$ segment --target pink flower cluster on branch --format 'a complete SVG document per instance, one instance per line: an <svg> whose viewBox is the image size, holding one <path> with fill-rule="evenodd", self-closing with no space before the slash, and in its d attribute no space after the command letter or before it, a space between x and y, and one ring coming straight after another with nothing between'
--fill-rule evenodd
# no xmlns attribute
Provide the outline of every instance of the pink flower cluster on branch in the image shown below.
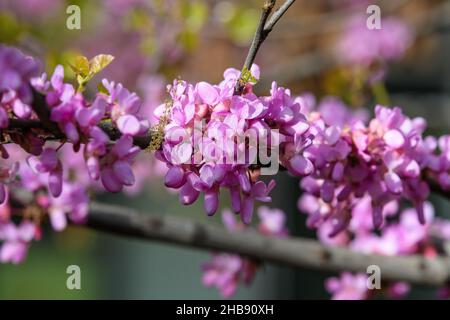
<svg viewBox="0 0 450 320"><path fill-rule="evenodd" d="M301 188L318 200L313 202L309 201L304 210L309 213L307 224L311 227L318 226L328 220L332 221L333 227L329 235L334 236L348 227L352 219L352 209L364 196L369 196L374 225L378 228L382 226L384 219L383 210L388 203L394 200L405 199L410 201L416 209L420 222L425 223L423 204L430 192L427 175L431 173L442 178L439 182L443 189L447 188L445 150L445 137L441 138L441 144L445 155L435 153L436 144L435 139L422 137L427 123L423 118L409 118L397 107L391 108L376 105L375 116L366 126L364 120L348 118L345 122L332 122L325 114L312 110L308 117L312 125L311 130L315 137L313 144L305 152L305 156L309 158L314 165L315 171L301 181ZM333 110L346 107L336 103Z"/></svg>
<svg viewBox="0 0 450 320"><path fill-rule="evenodd" d="M398 201L391 202L385 209L384 213L390 220L378 235L371 225L371 214L372 210L369 197L364 197L352 210L353 220L348 230L331 239L328 234L333 225L329 221L318 228L318 237L322 242L332 246L346 246L357 252L361 252L365 254L377 254L391 256L398 256L415 254L423 255L426 259L431 259L437 256L446 254L443 250L444 243L450 240L450 221L435 217L433 206L429 203L425 203L425 210L426 224L420 224L417 219L415 210L411 208L399 211ZM367 274L352 274L344 271L339 278L331 278L326 281L326 288L332 295L333 299L357 300L369 298L376 294L384 293L393 298L400 298L408 294L410 287L408 283L400 282L382 283L380 290L370 290L367 284L369 280ZM442 293L446 291L447 286L437 290L437 295L442 298ZM305 197L304 202L308 201Z"/></svg>
<svg viewBox="0 0 450 320"><path fill-rule="evenodd" d="M317 228L318 239L327 245L348 247L363 254L400 255L419 254L429 258L444 254L442 245L450 239L450 223L444 219L435 217L433 207L425 200L430 192L425 177L431 173L436 180L441 175L440 187L446 191L448 187L445 177L447 169L446 136L439 138L439 144L434 137L422 137L422 133L425 129L425 120L420 118L410 119L401 113L399 108L390 109L380 106L376 106L375 117L368 125L364 125L366 116L351 111L341 102L333 98L325 98L314 111L314 102L309 98L309 116L315 118L321 134L316 133L316 138L312 147L313 155L320 149L327 155L333 150L339 149L338 144L344 142L344 157L328 158L324 159L316 157L312 159L317 171L310 176L303 179L300 185L306 191L299 200L299 209L308 215L307 226ZM393 298L401 298L409 292L409 284L403 282L391 283L384 283L381 291L367 289L368 275L363 273L355 274L345 272L338 278L327 279L326 287L334 299L368 299L376 293L382 292ZM399 212L399 202L403 199L407 199L415 205L415 209L407 209ZM336 140L331 145L326 132L332 130L337 133ZM445 287L438 290L438 296L442 297L449 289ZM437 144L443 152L436 152ZM318 164L316 159L325 160Z"/></svg>
<svg viewBox="0 0 450 320"><path fill-rule="evenodd" d="M30 57L25 56L18 50L0 46L0 113L2 125L2 142L0 149L3 159L0 165L0 200L3 212L0 221L0 240L4 242L0 255L1 261L17 263L23 261L30 241L40 237L40 224L48 217L54 230L60 231L65 228L69 220L75 223L83 223L86 219L89 209L89 191L100 191L98 180L107 191L116 192L134 185L136 180L133 170L138 170L138 186L142 187L142 178L148 177L148 168L144 170L135 164L135 159L141 149L133 144L133 138L147 133L149 128L148 121L141 116L149 111L140 109L141 103L137 95L129 91L120 84L103 80L105 91L96 95L92 102L87 99L70 84L64 82L64 69L59 65L48 81L46 73L37 78L38 64ZM17 195L24 192L33 196L21 210L12 210L10 199L15 203ZM105 123L110 123L113 129L119 132L113 140L100 126ZM40 117L48 113L48 119L62 134L54 135L54 128L46 128L46 123ZM33 100L33 90L39 91L43 96L44 103ZM30 237L30 225L34 225L35 235ZM20 223L13 222L17 214L21 215Z"/></svg>
<svg viewBox="0 0 450 320"><path fill-rule="evenodd" d="M271 202L270 191L276 186L274 181L265 182L261 177L280 165L293 175L302 178L301 187L305 192L300 208L308 214L308 225L319 229L320 238L325 242L349 245L360 251L387 254L428 254L437 248L429 246L430 229L448 232L446 224L437 225L428 221L425 203L430 191L428 180L434 180L443 191L450 188L450 141L448 137L424 137L426 121L420 118L412 119L403 114L400 108L375 107L375 118L368 121L365 112L352 113L338 100L331 98L323 100L316 109L313 100L309 95L294 97L289 90L273 84L269 96L257 96L252 86L259 77L259 69L254 65L251 70L226 69L223 81L215 85L204 82L192 84L177 79L168 89L170 100L155 110L157 134L162 131L161 143L156 145L156 158L166 165L165 186L179 191L181 204L192 204L203 193L205 213L212 216L218 210L220 193L225 189L230 193L232 210L240 215L242 223L237 223L231 213L223 213L227 228L234 231L251 223L255 201ZM17 263L24 259L30 242L40 238L42 221L47 217L55 231L63 230L69 221L83 224L89 211L89 192L104 189L114 192L133 186L146 170L144 164L136 167L135 162L142 148L135 145L136 139L149 137L149 110L141 110L140 98L120 85L106 80L101 81L103 89L90 100L64 80L63 68L59 65L48 81L46 74L35 78L29 59L18 51L1 46L0 107L3 113L2 142L14 142L1 145L2 161L0 165L0 198L3 202L0 219L1 261ZM224 296L232 296L238 283L251 281L259 263L235 255L216 253L211 262L204 266L204 283L218 288ZM259 232L274 236L285 236L284 214L262 207L258 212L260 217ZM34 88L43 94L48 120L62 133L58 136L43 123L35 101L28 99L26 92L32 92ZM404 199L414 204L414 213L403 214L398 223L386 222L393 214L392 205ZM329 290L336 296L345 296L352 277L347 275L343 279L330 281ZM20 210L12 210L16 194L24 190L34 197ZM235 88L238 79L246 81L242 92L236 93ZM398 294L405 287L400 284L392 284ZM374 228L383 228L380 235L373 233ZM12 219L19 211L22 220ZM29 67L19 68L20 61ZM14 75L4 80L3 74ZM411 214L419 215L411 222ZM27 128L28 123L39 124ZM360 291L362 298L368 293Z"/></svg>
<svg viewBox="0 0 450 320"><path fill-rule="evenodd" d="M289 90L279 87L274 83L269 96L258 96L253 93L252 84L247 83L242 95L234 95L234 88L241 73L235 69L227 69L224 73L224 79L218 86L203 82L192 84L177 79L168 89L171 96L171 103L161 105L155 112L160 119L168 114L168 124L165 128L164 139L161 150L157 152L157 157L166 163L169 169L165 178L165 186L180 190L180 203L190 204L196 201L200 194L204 192L204 207L207 214L212 215L217 211L219 204L219 194L222 189L229 189L233 211L240 213L243 222L248 224L251 220L255 200L266 202L271 201L269 193L276 184L273 180L266 184L260 180L261 167L257 164L261 157L261 151L266 155L280 154L272 160L278 164L278 160L295 175L302 176L309 175L313 171L312 163L301 154L312 142L313 137L308 130L310 126L301 110L299 100L292 97ZM255 64L252 69L252 77L259 78L259 69Z"/></svg>

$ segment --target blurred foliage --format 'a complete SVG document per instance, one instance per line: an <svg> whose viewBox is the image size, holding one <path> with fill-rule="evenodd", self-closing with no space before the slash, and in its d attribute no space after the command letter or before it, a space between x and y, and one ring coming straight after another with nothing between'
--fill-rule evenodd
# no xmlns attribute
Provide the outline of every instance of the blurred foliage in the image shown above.
<svg viewBox="0 0 450 320"><path fill-rule="evenodd" d="M77 228L70 228L63 233L46 240L36 243L32 246L26 261L19 265L0 264L0 299L92 299L102 295L102 271L96 267L97 262L93 258L89 249L92 245L95 234L91 232ZM70 265L78 265L81 270L81 290L67 290L66 281L69 275L65 272Z"/></svg>
<svg viewBox="0 0 450 320"><path fill-rule="evenodd" d="M224 25L230 37L237 43L242 45L247 44L252 37L259 19L260 12L254 8L239 8L239 7L232 10L231 14L228 18L228 20L224 21Z"/></svg>
<svg viewBox="0 0 450 320"><path fill-rule="evenodd" d="M0 12L0 42L10 44L14 44L17 38L26 30L25 26L19 23L14 16L6 12Z"/></svg>

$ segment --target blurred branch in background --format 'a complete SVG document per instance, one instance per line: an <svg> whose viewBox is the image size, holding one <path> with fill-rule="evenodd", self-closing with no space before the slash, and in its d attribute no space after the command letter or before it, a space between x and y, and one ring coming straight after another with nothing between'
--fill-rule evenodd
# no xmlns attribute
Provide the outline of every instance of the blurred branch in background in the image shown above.
<svg viewBox="0 0 450 320"><path fill-rule="evenodd" d="M156 215L144 214L132 209L112 205L93 203L86 226L93 229L110 233L116 235L127 236L139 239L157 241L188 247L215 251L235 253L258 260L295 267L307 268L326 271L341 271L366 272L368 265L376 265L380 267L383 279L387 280L406 281L417 284L430 285L442 285L450 281L450 257L440 257L429 259L419 255L399 256L366 255L341 247L330 247L313 240L297 238L279 238L264 236L250 230L239 232L230 232L223 228L175 217L171 215Z"/></svg>

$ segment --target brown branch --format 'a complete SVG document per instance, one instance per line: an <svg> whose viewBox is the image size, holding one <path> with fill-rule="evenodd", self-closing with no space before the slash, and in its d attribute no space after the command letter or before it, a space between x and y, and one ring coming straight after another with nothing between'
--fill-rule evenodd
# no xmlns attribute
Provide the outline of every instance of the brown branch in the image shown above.
<svg viewBox="0 0 450 320"><path fill-rule="evenodd" d="M57 138L64 137L64 135L59 128L57 124L50 120L50 111L45 100L45 96L36 91L33 90L33 102L32 107L34 111L38 117L40 121L42 126L51 133Z"/></svg>
<svg viewBox="0 0 450 320"><path fill-rule="evenodd" d="M286 0L281 7L277 9L273 15L269 18L273 8L275 6L276 0L266 0L262 8L262 9L257 29L256 30L251 44L248 51L243 68L250 70L253 63L260 47L269 34L273 29L275 25L289 8L296 0ZM236 84L235 91L236 95L237 94L241 93L243 89L245 84L239 79Z"/></svg>
<svg viewBox="0 0 450 320"><path fill-rule="evenodd" d="M343 271L360 272L366 272L368 266L375 265L380 267L382 280L405 281L417 284L430 285L444 285L450 281L450 256L441 256L429 259L419 255L395 256L367 255L353 251L347 248L326 246L314 240L290 237L286 238L280 238L264 236L251 229L237 232L231 232L219 226L202 223L170 215L145 214L131 208L92 202L90 208L87 223L81 227L85 227L119 236L126 236L138 239L155 241L187 247L211 251L236 253L260 261L264 261L287 266L337 272ZM16 189L11 193L10 204L17 208L23 208L33 202L33 195L23 190Z"/></svg>
<svg viewBox="0 0 450 320"><path fill-rule="evenodd" d="M144 214L132 209L116 206L97 203L92 203L87 227L116 235L127 236L139 239L156 241L205 250L235 253L255 259L289 266L336 272L341 271L366 272L368 265L376 265L380 267L382 280L401 281L427 285L442 285L450 280L450 258L442 257L427 259L420 255L402 256L365 255L342 247L329 247L313 240L297 238L278 238L263 236L252 230L232 233L221 227L192 221L169 215L156 215Z"/></svg>
<svg viewBox="0 0 450 320"><path fill-rule="evenodd" d="M264 30L266 38L267 36L272 30L275 25L281 18L284 14L295 1L296 0L286 0L281 7L276 10L265 25Z"/></svg>
<svg viewBox="0 0 450 320"><path fill-rule="evenodd" d="M59 140L65 137L55 122L50 120L50 111L43 95L37 92L34 92L34 98L32 108L38 116L40 120L34 120L10 119L9 126L4 130L13 129L29 130L34 129L46 130L50 134L46 138L46 140ZM110 122L102 122L97 125L114 141L119 139L121 135L120 131ZM149 145L151 140L151 132L149 132L143 136L134 137L134 144L142 149L146 149Z"/></svg>
<svg viewBox="0 0 450 320"><path fill-rule="evenodd" d="M244 68L250 69L252 65L258 51L262 43L266 38L268 34L265 29L265 25L268 18L275 4L276 0L268 0L263 5L258 26L255 33L251 44L244 64Z"/></svg>

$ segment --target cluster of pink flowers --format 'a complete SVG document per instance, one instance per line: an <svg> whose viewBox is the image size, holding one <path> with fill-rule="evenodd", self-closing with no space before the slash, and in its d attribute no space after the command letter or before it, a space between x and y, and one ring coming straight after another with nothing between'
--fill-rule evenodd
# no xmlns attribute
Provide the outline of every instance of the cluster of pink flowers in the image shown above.
<svg viewBox="0 0 450 320"><path fill-rule="evenodd" d="M8 127L10 122L10 115L20 119L30 119L32 112L30 105L32 101L33 97L30 83L30 79L38 73L38 65L32 58L25 55L17 49L0 45L0 129L4 129ZM0 163L0 203L4 202L6 198L7 192L5 185L14 180L18 166L14 163L7 164L5 163ZM9 154L2 144L0 146L0 152L3 159L8 158ZM14 141L14 136L10 138Z"/></svg>
<svg viewBox="0 0 450 320"><path fill-rule="evenodd" d="M369 65L374 62L386 62L399 59L403 56L407 48L411 45L413 37L413 33L407 25L397 18L388 18L381 20L381 29L369 29L367 25L367 17L355 16L349 23L337 45L337 55L343 62L352 64L365 65Z"/></svg>
<svg viewBox="0 0 450 320"><path fill-rule="evenodd" d="M345 246L364 254L399 255L420 254L430 258L442 253L436 238L442 242L450 240L450 223L446 220L434 217L433 207L425 201L429 193L428 183L423 178L426 172L439 182L442 189L448 190L448 158L446 152L446 135L438 140L432 137L423 138L422 133L425 129L425 122L422 118L410 119L402 114L399 108L390 109L380 106L376 107L375 116L366 127L364 123L366 117L351 111L345 105L334 98L325 98L317 107L316 112L313 99L308 99L309 120L313 123L315 139L313 145L304 153L314 164L316 171L301 181L300 185L306 191L299 200L299 210L307 214L307 226L317 228L318 239L325 244ZM369 290L366 283L368 278L367 274L352 274L344 271L340 277L328 279L325 286L335 299L369 299L377 290ZM389 297L400 298L409 292L409 286L406 282L387 283L384 291ZM415 209L407 209L399 213L399 200L407 198L415 205ZM438 144L441 152L436 152ZM444 292L446 287L439 291ZM376 231L382 226L381 231Z"/></svg>
<svg viewBox="0 0 450 320"><path fill-rule="evenodd" d="M311 162L301 154L312 142L312 136L309 132L309 124L300 110L300 100L292 98L289 90L272 85L271 96L259 97L252 92L252 84L246 84L243 95L234 95L234 89L241 72L234 69L227 69L224 73L224 80L216 86L202 81L194 85L177 79L168 89L172 99L171 105L164 104L157 108L155 114L160 119L168 113L169 122L166 127L162 150L157 153L157 157L166 163L169 169L165 179L165 185L170 188L180 189L180 203L185 204L194 203L202 191L205 195L204 207L207 215L212 215L217 211L219 204L219 193L222 187L230 191L233 211L240 213L243 223L250 223L253 212L254 200L265 202L271 201L269 193L275 185L274 180L266 184L259 180L260 170L255 164L261 159L261 148L269 155L279 149L281 154L273 160L278 164L279 160L291 173L301 176L310 174L313 169ZM255 64L251 71L254 78L259 78L259 70ZM246 135L250 137L253 143L245 139Z"/></svg>
<svg viewBox="0 0 450 320"><path fill-rule="evenodd" d="M168 188L178 189L181 204L192 204L203 192L205 213L212 216L219 209L219 193L226 188L230 193L232 210L240 216L242 222L237 222L231 210L221 214L225 225L231 231L241 231L251 222L255 201L270 202L274 181L266 183L260 179L264 169L278 163L293 175L302 177L300 185L305 192L299 202L300 209L308 214L307 225L317 228L320 240L331 245L346 245L359 252L389 255L421 254L429 258L441 253L432 238L450 239L450 223L433 218L432 208L426 203L430 190L428 179L433 179L442 190L450 190L450 137L422 137L427 124L423 118L409 118L397 107L375 106L375 118L369 121L366 112L351 112L339 99L327 97L316 106L311 95L293 97L289 90L273 84L269 96L257 96L253 91L253 81L259 78L259 69L254 65L245 77L249 79L239 94L234 91L241 72L235 69L226 69L223 81L216 85L203 82L192 84L177 79L168 89L171 100L155 109L155 135L162 134L162 143L155 156L166 166L165 184ZM134 138L147 134L149 130L149 110L142 110L139 97L119 84L103 80L102 84L106 91L97 93L92 101L88 100L70 84L64 82L63 66L58 66L49 81L46 74L36 78L37 63L16 50L0 46L0 126L5 139L16 144L2 144L0 150L3 158L0 169L0 261L16 263L23 261L31 241L40 239L42 218L48 217L54 230L63 230L69 221L80 224L86 221L89 205L88 191L99 190L100 182L107 191L115 192L139 184L134 170L147 171L143 162L138 170L134 163L141 149L134 145ZM234 294L238 284L251 282L258 268L258 262L232 254L215 253L211 261L203 266L203 284L218 288L222 295L228 297ZM50 118L65 137L60 141L44 141L49 133L40 127L29 129L24 135L21 128L9 127L13 121L39 119L32 107L32 89L44 95ZM367 276L344 273L340 279L332 279L327 282L327 288L335 298L366 298L371 295L364 286ZM283 237L287 235L284 212L260 206L258 231L263 235ZM20 221L13 219L8 200L22 189L33 195L26 214ZM407 293L409 287L403 283L391 283L387 293L397 297ZM405 198L415 206L397 215L398 202ZM106 126L116 135L115 142L106 132Z"/></svg>
<svg viewBox="0 0 450 320"><path fill-rule="evenodd" d="M384 214L390 217L390 221L378 235L372 227L371 220L372 210L369 197L364 197L352 209L353 220L348 230L333 238L328 237L328 232L332 227L330 222L321 225L318 230L318 237L322 242L332 246L344 246L365 254L377 254L391 256L397 256L415 254L422 255L427 258L432 258L442 254L442 244L450 239L450 221L434 217L434 211L431 203L426 203L424 213L425 211L426 224L418 223L416 210L411 208L399 212L399 204L395 201L391 202L385 209ZM331 278L326 281L326 288L332 295L333 299L355 300L368 299L376 293L382 292L393 298L401 298L409 292L409 284L402 282L383 283L380 291L369 289L367 284L368 274L353 274L344 271L339 278ZM445 287L438 290L438 294L442 297L441 293L445 291ZM315 199L304 198L304 202Z"/></svg>
<svg viewBox="0 0 450 320"><path fill-rule="evenodd" d="M256 261L234 254L224 253L214 253L211 260L203 264L203 276L202 281L205 286L217 288L223 297L231 297L236 293L237 287L241 282L247 285L251 283L258 269L259 265ZM263 206L258 208L258 215L259 219L258 230L261 234L268 236L281 237L287 236L288 232L285 226L285 222L286 218L285 213L280 210ZM222 219L223 223L228 230L234 232L241 232L245 230L247 226L237 221L234 214L229 210L225 209L222 213Z"/></svg>
<svg viewBox="0 0 450 320"><path fill-rule="evenodd" d="M410 119L402 113L400 107L390 108L377 105L375 109L375 118L366 125L362 120L348 118L346 123L326 122L327 117L319 112L311 111L308 116L311 124L311 131L315 137L313 144L304 153L314 165L315 171L301 181L301 187L309 194L317 198L317 202L309 202L305 211L309 213L308 224L311 228L331 219L333 226L330 235L334 236L347 228L352 218L351 209L365 194L370 197L374 224L377 228L381 227L383 220L383 208L393 200L404 198L412 202L417 210L419 220L424 224L423 204L430 192L429 186L422 173L426 170L430 162L435 156L422 136L426 126L425 120L421 118ZM339 106L335 103L335 110Z"/></svg>
<svg viewBox="0 0 450 320"><path fill-rule="evenodd" d="M34 87L45 94L47 103L51 111L50 119L56 123L69 141L74 145L74 149L78 149L81 142L86 142L84 152L88 172L91 178L95 180L101 178L102 184L108 191L115 192L120 191L123 186L130 186L134 184L135 179L130 165L140 149L133 145L133 137L147 133L149 126L148 121L138 115L140 108L140 99L136 94L130 92L120 84L103 80L103 84L108 94L99 93L90 105L80 93L76 93L72 85L63 82L64 72L62 66L57 66L50 82L45 81L47 75L33 81ZM57 174L53 171L62 169L57 165L56 152L52 149L46 149L40 157L32 158L32 162L43 163L39 168L32 165L39 173L49 172L52 179L61 186L62 173ZM104 119L112 122L122 135L114 145L110 145L110 138L98 125ZM61 191L61 187L56 190L50 189L56 197ZM51 160L44 156L52 154ZM50 160L48 167L44 164Z"/></svg>
<svg viewBox="0 0 450 320"><path fill-rule="evenodd" d="M0 44L0 71L2 74L0 80L0 128L6 128L9 124L9 113L13 113L17 118L24 119L30 118L32 111L30 105L33 97L31 87L29 82L31 78L37 75L39 68L35 60L30 57L25 55L16 48L6 47Z"/></svg>
<svg viewBox="0 0 450 320"><path fill-rule="evenodd" d="M16 197L16 191L24 190L33 195L32 204L41 209L34 209L34 214L48 216L54 230L61 231L67 226L67 220L76 223L83 223L87 217L89 205L88 192L101 190L99 180L105 189L113 192L120 191L123 186L132 187L136 181L133 171L134 160L140 149L133 145L133 137L147 133L149 128L148 121L141 115L149 112L140 110L140 101L136 94L130 92L120 84L102 80L107 93L98 93L91 104L70 84L64 82L64 71L62 66L57 66L54 73L48 81L46 73L37 78L37 63L31 58L12 48L0 46L0 116L3 129L7 130L7 136L14 144L2 144L0 149L3 159L0 165L0 199L3 209L0 221L0 239L3 243L0 254L0 261L18 263L24 259L30 242L39 239L42 216L36 217L31 216L23 217L18 224L13 221L7 200L11 197ZM45 142L46 133L38 128L23 133L9 127L11 120L37 120L38 118L32 108L33 89L44 95L50 118L66 137L62 142ZM114 143L100 127L102 120L120 132L120 138ZM138 187L142 187L142 179L148 176L148 170L141 165L139 170ZM33 225L34 235L31 231Z"/></svg>
<svg viewBox="0 0 450 320"><path fill-rule="evenodd" d="M348 272L344 272L338 277L333 277L326 280L325 285L327 290L332 296L332 300L366 300L372 297L377 291L368 289L368 281L370 280L366 274L362 273L353 274ZM395 299L399 299L405 296L409 292L410 288L409 284L404 282L396 282L388 285L383 291L388 297Z"/></svg>
<svg viewBox="0 0 450 320"><path fill-rule="evenodd" d="M26 257L28 251L29 245L32 240L36 238L37 234L37 229L36 225L29 221L23 221L19 226L11 222L5 223L0 223L0 241L3 241L3 244L0 249L0 262L5 263L9 262L15 264L22 262Z"/></svg>

